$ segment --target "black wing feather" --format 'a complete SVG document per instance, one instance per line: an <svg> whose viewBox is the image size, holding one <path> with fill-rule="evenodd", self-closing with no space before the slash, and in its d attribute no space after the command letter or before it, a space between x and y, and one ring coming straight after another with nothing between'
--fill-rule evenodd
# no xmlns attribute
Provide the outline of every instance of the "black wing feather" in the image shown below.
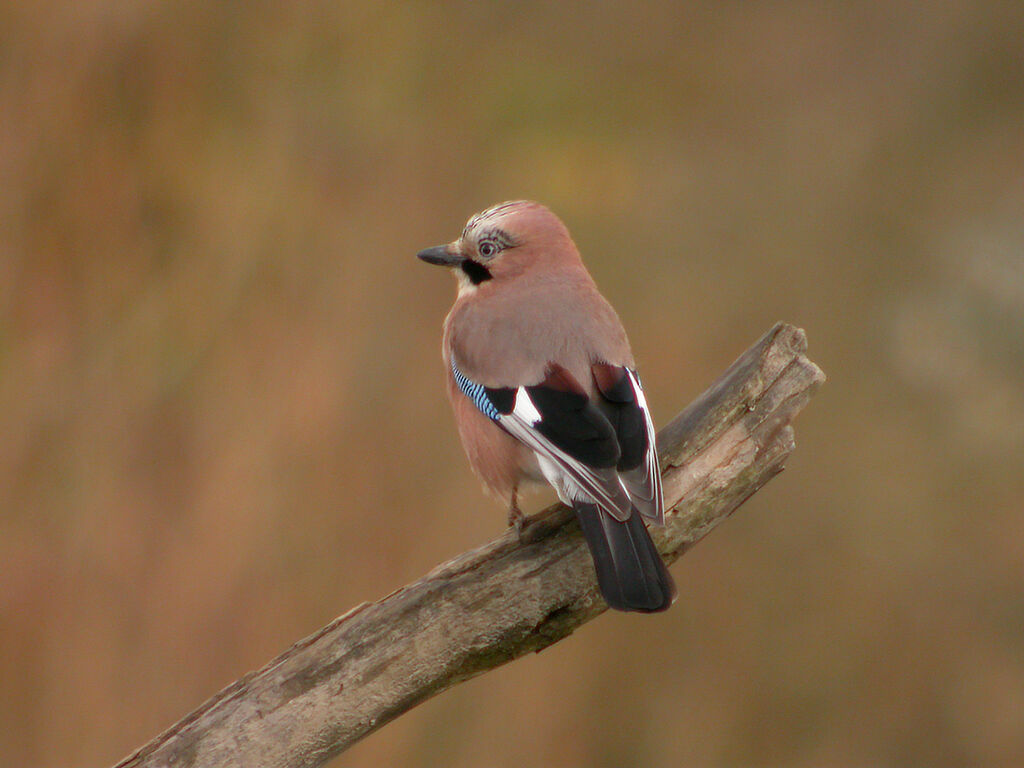
<svg viewBox="0 0 1024 768"><path fill-rule="evenodd" d="M595 468L615 467L620 457L619 445L614 427L602 412L596 408L585 394L557 389L543 384L525 387L532 402L543 419L536 425L537 431L570 456L588 466Z"/></svg>
<svg viewBox="0 0 1024 768"><path fill-rule="evenodd" d="M620 471L628 471L636 468L644 461L648 447L648 438L645 414L637 400L632 383L625 368L602 363L594 365L592 369L595 381L601 396L598 400L599 407L613 427L620 447L620 457L616 467Z"/></svg>

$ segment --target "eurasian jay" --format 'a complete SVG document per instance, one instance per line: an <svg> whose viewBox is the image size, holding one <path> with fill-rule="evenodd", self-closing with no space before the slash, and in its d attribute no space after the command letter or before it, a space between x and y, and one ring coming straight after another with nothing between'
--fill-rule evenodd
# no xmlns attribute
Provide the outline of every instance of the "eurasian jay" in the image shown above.
<svg viewBox="0 0 1024 768"><path fill-rule="evenodd" d="M451 402L461 440L472 468L485 485L509 506L509 521L520 529L524 518L517 505L517 492L523 481L548 481L563 501L574 509L593 558L600 590L609 606L618 610L650 612L668 609L675 597L675 586L646 529L643 517L663 526L664 509L654 428L626 335L615 311L599 292L564 224L547 208L531 200L499 204L470 218L457 241L418 252L420 260L451 268L458 283L457 298L444 323L442 348Z"/></svg>

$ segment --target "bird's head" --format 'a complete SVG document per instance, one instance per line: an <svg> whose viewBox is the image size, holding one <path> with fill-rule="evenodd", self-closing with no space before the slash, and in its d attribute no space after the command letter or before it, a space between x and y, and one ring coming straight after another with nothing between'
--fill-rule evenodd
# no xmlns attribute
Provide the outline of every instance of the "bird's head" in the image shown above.
<svg viewBox="0 0 1024 768"><path fill-rule="evenodd" d="M579 256L566 227L555 214L541 204L531 201L513 201L499 204L471 217L459 238L453 242L419 251L417 257L429 263L451 268L459 283L460 292L472 290L491 280L498 284L541 266L550 267L578 262Z"/></svg>

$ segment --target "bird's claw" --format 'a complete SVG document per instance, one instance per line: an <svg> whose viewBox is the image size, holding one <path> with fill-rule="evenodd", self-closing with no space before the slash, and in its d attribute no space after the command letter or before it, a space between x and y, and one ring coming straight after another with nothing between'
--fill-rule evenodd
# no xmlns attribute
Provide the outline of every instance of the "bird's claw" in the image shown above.
<svg viewBox="0 0 1024 768"><path fill-rule="evenodd" d="M513 499L508 512L508 523L509 527L514 527L519 540L522 541L525 527L527 526L528 518L520 509L515 499Z"/></svg>

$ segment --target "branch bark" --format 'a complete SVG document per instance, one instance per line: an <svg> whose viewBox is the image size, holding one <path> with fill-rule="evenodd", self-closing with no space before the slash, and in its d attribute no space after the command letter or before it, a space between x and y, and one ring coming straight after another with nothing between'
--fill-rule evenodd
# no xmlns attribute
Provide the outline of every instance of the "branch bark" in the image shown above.
<svg viewBox="0 0 1024 768"><path fill-rule="evenodd" d="M521 542L511 530L485 546L463 554L377 602L361 604L293 646L261 669L241 678L120 763L119 768L150 766L318 766L422 701L462 681L562 639L607 609L598 593L590 558L571 511L557 503L532 519ZM748 350L701 396L658 434L668 524L651 532L667 561L672 562L780 471L795 444L791 422L825 378L820 369L805 357L806 342L803 330L779 323Z"/></svg>

